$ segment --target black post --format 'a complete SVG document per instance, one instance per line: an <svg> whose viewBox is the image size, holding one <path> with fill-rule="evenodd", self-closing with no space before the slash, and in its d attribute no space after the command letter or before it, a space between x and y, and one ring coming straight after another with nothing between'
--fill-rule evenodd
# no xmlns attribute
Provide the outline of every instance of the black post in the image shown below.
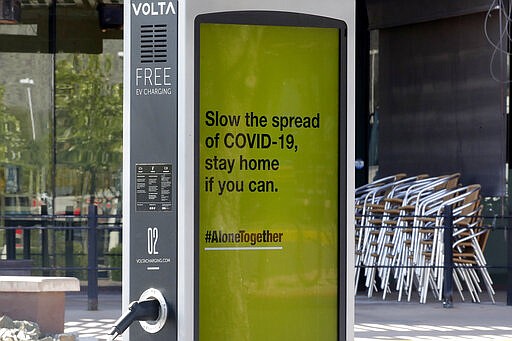
<svg viewBox="0 0 512 341"><path fill-rule="evenodd" d="M41 225L42 229L41 234L41 242L42 264L42 268L49 268L49 258L48 237L47 220L48 212L48 208L46 204L41 205ZM43 270L43 275L48 276L50 271L47 270Z"/></svg>
<svg viewBox="0 0 512 341"><path fill-rule="evenodd" d="M66 276L72 277L75 275L73 270L68 269L74 267L73 241L74 241L73 221L73 217L71 217L73 214L73 206L66 206L65 214L67 215L66 222L66 226L71 228L65 230L65 258L66 272Z"/></svg>
<svg viewBox="0 0 512 341"><path fill-rule="evenodd" d="M506 233L507 245L507 304L508 306L512 306L512 230L510 226L508 226L506 230L507 234Z"/></svg>
<svg viewBox="0 0 512 341"><path fill-rule="evenodd" d="M356 55L355 108L356 145L355 149L356 159L364 161L363 168L357 167L355 171L355 179L356 187L366 184L368 181L369 165L370 166L368 149L369 133L369 103L370 55L370 32L368 28L368 19L366 1L356 1L356 47L355 51Z"/></svg>
<svg viewBox="0 0 512 341"><path fill-rule="evenodd" d="M88 205L88 286L87 290L88 298L88 310L98 310L98 275L97 266L98 262L97 251L97 207L93 204Z"/></svg>
<svg viewBox="0 0 512 341"><path fill-rule="evenodd" d="M453 308L453 269L454 265L453 260L453 214L451 206L444 206L444 232L443 238L444 244L444 266L443 299L443 308Z"/></svg>
<svg viewBox="0 0 512 341"><path fill-rule="evenodd" d="M23 258L26 259L31 259L31 229L26 228L26 229L23 230Z"/></svg>
<svg viewBox="0 0 512 341"><path fill-rule="evenodd" d="M8 260L12 260L16 259L16 229L12 226L14 221L10 220L9 221L9 225L7 230L6 228L6 255Z"/></svg>

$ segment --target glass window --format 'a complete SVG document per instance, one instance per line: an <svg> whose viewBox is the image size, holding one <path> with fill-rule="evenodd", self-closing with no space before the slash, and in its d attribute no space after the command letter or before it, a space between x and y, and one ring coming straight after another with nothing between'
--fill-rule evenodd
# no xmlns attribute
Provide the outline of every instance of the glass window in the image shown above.
<svg viewBox="0 0 512 341"><path fill-rule="evenodd" d="M85 217L89 203L96 203L100 215L117 215L121 214L122 128L122 2L114 0L100 3L94 1L22 0L20 18L16 24L0 24L0 259L32 258L34 267L86 267L87 233L82 227L87 224ZM109 227L120 224L120 217L106 217L98 222L103 225L99 238L99 262L106 267L120 265L120 231ZM16 229L20 227L37 227L43 224L71 227L64 230ZM41 214L57 215L70 214L76 218L60 218L44 223ZM66 274L86 277L88 273L68 270Z"/></svg>

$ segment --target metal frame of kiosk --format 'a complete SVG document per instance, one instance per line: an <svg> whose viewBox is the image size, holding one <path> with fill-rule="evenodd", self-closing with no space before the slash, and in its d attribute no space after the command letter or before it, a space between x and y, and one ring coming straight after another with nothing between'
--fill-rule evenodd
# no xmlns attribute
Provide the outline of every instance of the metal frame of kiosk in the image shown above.
<svg viewBox="0 0 512 341"><path fill-rule="evenodd" d="M216 177L227 172L225 165L205 175L205 163L199 159L204 152L200 146L208 133L199 126L200 98L198 59L200 52L198 25L206 23L287 27L335 27L344 34L340 41L339 106L338 173L337 262L336 305L337 340L353 340L353 250L353 205L355 97L355 0L331 0L316 2L301 0L293 2L274 0L215 0L206 2L198 0L177 1L133 0L124 4L124 79L123 244L123 311L133 311L133 302L143 303L150 300L154 307L140 314L123 335L123 340L208 340L210 336L201 333L201 300L200 289L204 274L200 274L204 232L200 227L202 202L200 189L207 185L202 176ZM273 165L277 184L285 191L280 179L286 159L282 156L254 156L253 158L277 159ZM146 34L152 34L154 40L166 40L165 47L150 51L145 45ZM268 233L280 233L291 238L288 230L265 232L263 228L260 237L268 241ZM273 132L261 130L261 146ZM320 119L311 114L308 118L310 127L315 126L314 119ZM160 25L166 25L166 37L156 37L162 34ZM268 247L290 247L286 245L272 244ZM287 142L285 135L282 142L285 147ZM219 129L219 136L227 132ZM257 238L259 232L250 231Z"/></svg>

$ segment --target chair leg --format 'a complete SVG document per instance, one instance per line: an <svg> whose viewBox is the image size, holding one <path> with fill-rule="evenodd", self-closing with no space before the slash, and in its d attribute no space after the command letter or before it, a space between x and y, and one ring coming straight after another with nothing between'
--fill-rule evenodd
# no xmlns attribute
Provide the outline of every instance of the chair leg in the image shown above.
<svg viewBox="0 0 512 341"><path fill-rule="evenodd" d="M465 298L463 294L463 287L458 274L457 273L457 268L455 268L453 272L453 276L455 287L456 287L458 291L462 301L465 301Z"/></svg>

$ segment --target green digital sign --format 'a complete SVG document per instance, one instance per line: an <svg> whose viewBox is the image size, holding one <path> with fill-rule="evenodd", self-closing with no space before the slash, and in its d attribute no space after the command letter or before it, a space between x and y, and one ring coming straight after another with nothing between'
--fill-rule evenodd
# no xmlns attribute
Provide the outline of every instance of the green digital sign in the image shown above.
<svg viewBox="0 0 512 341"><path fill-rule="evenodd" d="M196 167L197 220L196 227L198 272L197 277L198 339L202 341L284 341L338 340L339 281L345 279L339 272L339 242L340 224L340 150L340 98L341 30L336 27L314 27L271 25L211 23L203 22L196 26L198 39L196 53L198 72L197 79L196 136L198 156Z"/></svg>

